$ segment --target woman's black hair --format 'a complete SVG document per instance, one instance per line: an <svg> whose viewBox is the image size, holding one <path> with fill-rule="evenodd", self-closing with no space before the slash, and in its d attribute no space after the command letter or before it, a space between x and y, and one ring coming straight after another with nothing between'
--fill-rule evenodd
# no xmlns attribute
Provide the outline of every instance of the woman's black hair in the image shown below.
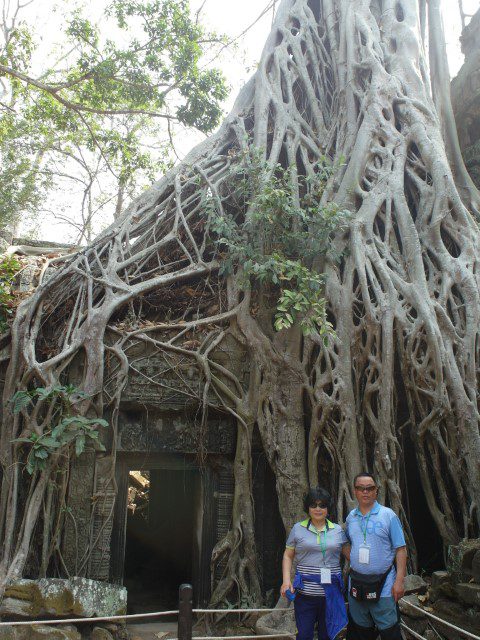
<svg viewBox="0 0 480 640"><path fill-rule="evenodd" d="M310 488L303 498L303 505L305 513L309 514L309 507L314 506L318 501L326 505L328 510L330 510L332 503L332 499L330 493L326 489L316 486L318 487Z"/></svg>

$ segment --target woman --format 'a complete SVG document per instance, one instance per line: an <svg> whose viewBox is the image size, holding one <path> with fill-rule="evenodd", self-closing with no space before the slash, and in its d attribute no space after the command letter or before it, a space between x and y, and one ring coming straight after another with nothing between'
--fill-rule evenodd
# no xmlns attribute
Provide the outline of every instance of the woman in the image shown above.
<svg viewBox="0 0 480 640"><path fill-rule="evenodd" d="M283 580L281 595L293 599L297 629L297 640L313 640L315 626L318 625L318 640L332 640L347 623L347 618L343 594L343 583L340 565L341 552L349 560L350 547L347 537L340 526L327 520L328 511L331 506L331 496L325 489L317 487L308 491L304 498L304 510L308 515L307 519L294 525L288 538L282 564ZM294 557L297 561L295 580L291 583L291 571Z"/></svg>

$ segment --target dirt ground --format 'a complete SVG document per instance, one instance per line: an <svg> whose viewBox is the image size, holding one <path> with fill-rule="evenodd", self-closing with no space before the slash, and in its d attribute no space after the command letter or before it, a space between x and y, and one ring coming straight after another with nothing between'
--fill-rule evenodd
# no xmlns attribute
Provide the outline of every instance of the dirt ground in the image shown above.
<svg viewBox="0 0 480 640"><path fill-rule="evenodd" d="M132 640L169 640L177 637L177 622L151 622L149 623L129 624L127 628L130 634ZM227 634L250 635L255 636L254 633L244 628L237 628L224 632ZM211 634L199 630L194 635L209 635ZM216 632L215 635L221 635L221 632Z"/></svg>
<svg viewBox="0 0 480 640"><path fill-rule="evenodd" d="M147 623L129 624L127 628L130 634L132 640L168 640L177 637L177 622L149 622Z"/></svg>

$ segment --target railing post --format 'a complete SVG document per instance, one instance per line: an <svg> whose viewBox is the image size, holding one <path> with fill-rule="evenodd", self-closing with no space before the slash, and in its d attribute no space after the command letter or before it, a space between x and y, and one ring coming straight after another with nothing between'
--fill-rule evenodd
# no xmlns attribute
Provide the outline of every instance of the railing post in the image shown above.
<svg viewBox="0 0 480 640"><path fill-rule="evenodd" d="M192 640L192 596L193 590L191 584L182 584L179 588L179 604L178 627L178 640Z"/></svg>

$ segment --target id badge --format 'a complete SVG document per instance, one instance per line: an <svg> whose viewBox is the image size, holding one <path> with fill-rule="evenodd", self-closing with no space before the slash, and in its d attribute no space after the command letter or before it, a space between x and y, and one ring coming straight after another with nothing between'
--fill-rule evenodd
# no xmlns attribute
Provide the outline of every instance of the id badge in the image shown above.
<svg viewBox="0 0 480 640"><path fill-rule="evenodd" d="M370 546L366 544L362 544L359 548L359 563L362 564L369 564L370 556Z"/></svg>
<svg viewBox="0 0 480 640"><path fill-rule="evenodd" d="M322 584L331 584L331 569L327 568L321 568L321 574L320 578Z"/></svg>

